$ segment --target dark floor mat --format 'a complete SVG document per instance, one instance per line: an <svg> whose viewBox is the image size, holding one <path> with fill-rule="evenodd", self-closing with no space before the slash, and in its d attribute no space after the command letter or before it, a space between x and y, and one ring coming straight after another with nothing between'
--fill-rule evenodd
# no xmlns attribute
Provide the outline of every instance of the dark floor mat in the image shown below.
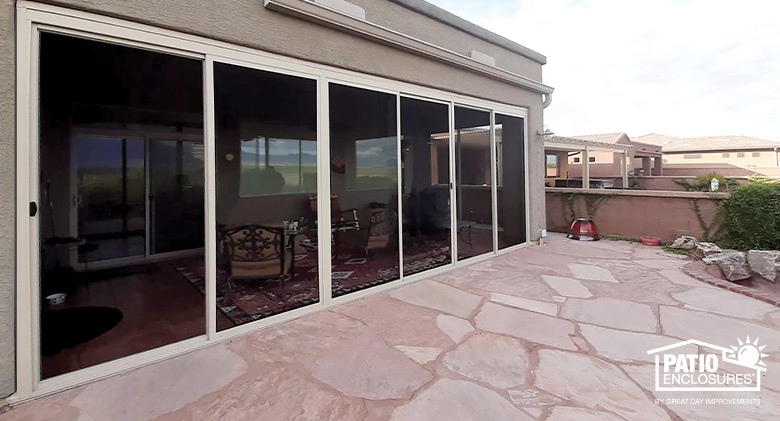
<svg viewBox="0 0 780 421"><path fill-rule="evenodd" d="M107 307L78 307L59 310L46 311L41 314L41 354L46 355L54 355L67 348L71 348L96 338L114 328L122 319L123 315L121 311L115 308Z"/></svg>

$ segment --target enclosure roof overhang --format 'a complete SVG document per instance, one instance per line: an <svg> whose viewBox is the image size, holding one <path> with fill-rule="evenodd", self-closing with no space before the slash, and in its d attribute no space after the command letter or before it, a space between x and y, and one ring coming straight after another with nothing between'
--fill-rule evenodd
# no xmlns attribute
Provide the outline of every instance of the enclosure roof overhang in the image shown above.
<svg viewBox="0 0 780 421"><path fill-rule="evenodd" d="M559 136L545 136L544 139L545 150L564 151L584 151L586 148L591 151L600 151L622 153L630 149L630 145L624 144L590 140Z"/></svg>
<svg viewBox="0 0 780 421"><path fill-rule="evenodd" d="M309 0L264 0L265 7L269 9L307 20L376 42L459 67L547 96L553 92L553 88L533 79L474 59L470 57L373 23L365 19L361 19L343 12ZM517 53L527 57L532 54Z"/></svg>

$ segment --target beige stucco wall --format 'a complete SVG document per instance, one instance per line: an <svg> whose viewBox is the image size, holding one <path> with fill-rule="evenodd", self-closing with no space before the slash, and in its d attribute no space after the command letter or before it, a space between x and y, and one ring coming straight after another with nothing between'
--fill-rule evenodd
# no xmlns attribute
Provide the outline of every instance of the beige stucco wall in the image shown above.
<svg viewBox="0 0 780 421"><path fill-rule="evenodd" d="M88 11L198 35L312 61L528 108L531 226L530 237L536 240L545 224L544 191L542 181L544 177L544 160L543 143L537 134L542 127L542 99L540 95L487 77L282 14L265 9L262 0L163 0L152 2L117 0L54 0L47 3ZM13 392L14 376L14 294L15 272L14 264L15 142L14 112L15 108L14 4L13 0L0 0L0 338L0 398ZM353 0L366 9L369 20L466 55L474 49L494 56L499 66L541 81L541 64L409 10L397 4L384 0Z"/></svg>
<svg viewBox="0 0 780 421"><path fill-rule="evenodd" d="M13 392L15 379L14 355L15 351L14 331L15 309L14 305L15 277L14 263L15 257L14 243L15 231L14 205L15 201L15 107L14 58L15 50L13 0L0 0L0 208L0 398Z"/></svg>
<svg viewBox="0 0 780 421"><path fill-rule="evenodd" d="M698 152L682 153L664 153L663 158L666 164L729 164L741 167L777 167L777 152L770 150L756 151L746 150L741 151L734 151L710 152L702 153ZM753 156L754 152L760 155L757 157ZM738 154L744 154L741 158Z"/></svg>

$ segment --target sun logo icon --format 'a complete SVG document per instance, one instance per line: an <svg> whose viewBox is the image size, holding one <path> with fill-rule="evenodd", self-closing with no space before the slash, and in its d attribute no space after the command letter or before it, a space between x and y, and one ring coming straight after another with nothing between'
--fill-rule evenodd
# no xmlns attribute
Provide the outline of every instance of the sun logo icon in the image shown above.
<svg viewBox="0 0 780 421"><path fill-rule="evenodd" d="M744 366L753 367L759 366L766 367L766 364L760 359L769 355L762 352L766 345L758 346L758 337L751 343L749 335L744 342L738 338L739 346L731 346L733 352L727 355L727 357L734 359Z"/></svg>

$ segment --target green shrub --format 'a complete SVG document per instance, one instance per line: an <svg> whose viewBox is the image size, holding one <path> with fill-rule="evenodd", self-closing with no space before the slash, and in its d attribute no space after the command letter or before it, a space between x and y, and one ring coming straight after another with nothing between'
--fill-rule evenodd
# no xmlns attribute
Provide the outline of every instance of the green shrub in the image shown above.
<svg viewBox="0 0 780 421"><path fill-rule="evenodd" d="M735 189L725 204L728 212L727 229L734 246L739 249L746 250L751 249L776 250L780 249L780 182L762 182L752 183Z"/></svg>
<svg viewBox="0 0 780 421"><path fill-rule="evenodd" d="M693 182L689 182L686 180L675 180L674 182L680 186L686 191L701 192L710 192L711 181L714 177L718 180L719 186L719 191L723 192L727 192L736 188L740 185L736 180L727 178L720 174L710 173L711 174L700 175L694 178Z"/></svg>

